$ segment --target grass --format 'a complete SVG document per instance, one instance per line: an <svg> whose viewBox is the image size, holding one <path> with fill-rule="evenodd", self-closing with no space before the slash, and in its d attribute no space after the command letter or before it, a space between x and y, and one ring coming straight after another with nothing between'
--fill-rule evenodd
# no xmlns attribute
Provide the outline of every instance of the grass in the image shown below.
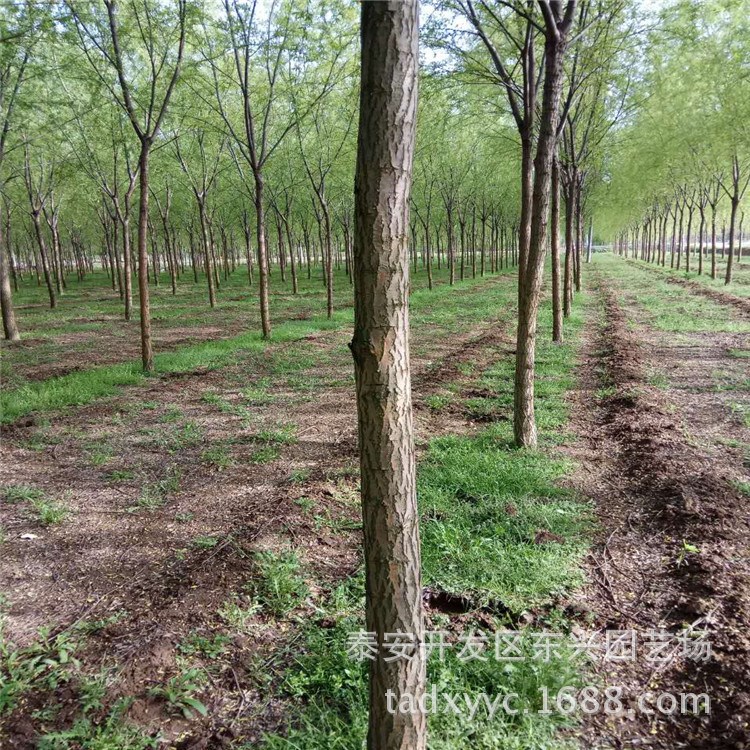
<svg viewBox="0 0 750 750"><path fill-rule="evenodd" d="M669 283L667 274L656 274L644 267L645 264L630 262L610 254L596 254L595 262L605 267L609 278L614 281L622 292L632 295L645 312L649 324L660 330L677 333L718 332L750 333L750 322L743 321L726 305L691 292L683 286Z"/></svg>
<svg viewBox="0 0 750 750"><path fill-rule="evenodd" d="M206 673L202 670L197 668L190 668L170 678L163 684L149 689L149 695L163 699L166 703L169 711L173 713L180 713L187 719L193 718L196 713L202 716L208 715L208 708L195 696L204 690L207 679Z"/></svg>
<svg viewBox="0 0 750 750"><path fill-rule="evenodd" d="M156 481L145 483L142 487L134 509L140 508L151 511L164 506L168 499L169 495L178 491L180 484L180 471L178 466L170 466L167 469L164 477Z"/></svg>
<svg viewBox="0 0 750 750"><path fill-rule="evenodd" d="M36 520L43 526L52 526L63 522L70 512L66 505L60 501L48 497L44 491L39 488L27 485L12 485L4 488L3 495L5 502L13 504L26 503Z"/></svg>
<svg viewBox="0 0 750 750"><path fill-rule="evenodd" d="M257 572L257 576L250 585L249 589L255 600L266 610L278 618L284 616L301 605L308 593L308 587L300 573L301 566L297 554L293 552L276 553L269 551L264 551L257 554L255 560Z"/></svg>
<svg viewBox="0 0 750 750"><path fill-rule="evenodd" d="M433 438L418 467L418 494L421 519L423 584L470 596L476 606L493 604L497 629L508 628L508 618L534 607L549 607L556 596L581 583L580 563L591 532L590 508L559 484L572 465L554 453L555 446L565 441L568 408L565 396L573 385L577 335L585 317L579 306L566 327L567 344L553 346L550 339L551 315L546 311L541 314L537 358L537 419L541 440L540 450L519 450L511 447L512 359L500 360L482 373L473 373L488 396L469 405L492 416L491 425L475 435ZM349 634L363 628L364 585L360 574L329 593L326 604L326 620L336 623L330 629L307 625L304 650L289 655L293 662L284 675L283 689L291 703L303 701L306 707L296 710L285 733L265 737L264 750L324 750L363 747L367 728L367 667L351 659L346 651ZM555 750L570 746L556 731L575 720L558 714L539 716L542 685L552 694L563 687L582 684L582 665L565 653L546 662L529 659L513 664L495 660L463 662L451 651L443 661L433 657L428 664L428 684L441 692L472 694L517 692L528 713L469 717L438 713L428 716L430 750L453 750L460 747L512 750ZM454 325L458 311L450 306L421 312L439 324ZM433 630L451 626L448 616L433 614ZM553 609L550 615L556 629L567 627L562 614ZM510 288L507 301L499 294L492 299L495 306L512 305ZM526 629L523 642L526 654L534 631ZM436 401L430 407L442 408L444 402Z"/></svg>
<svg viewBox="0 0 750 750"><path fill-rule="evenodd" d="M201 460L216 469L220 471L230 467L234 462L226 446L222 445L216 445L204 451L201 455Z"/></svg>
<svg viewBox="0 0 750 750"><path fill-rule="evenodd" d="M13 504L21 502L33 502L43 499L45 494L41 489L26 485L12 485L6 487L3 492L3 497L6 502Z"/></svg>
<svg viewBox="0 0 750 750"><path fill-rule="evenodd" d="M351 326L352 308L339 302L331 320L319 312L319 282L301 280L300 295L275 298L273 338L268 342L261 337L256 318L247 319L248 310L255 316L258 301L246 286L240 269L224 288L245 295L236 302L222 300L217 310L206 309L201 286L184 285L175 299L167 290L168 284L152 291L153 318L156 329L173 325L204 325L218 319L222 321L241 319L251 330L224 339L193 344L173 351L158 352L154 359L154 377L221 368L241 361L249 355L268 359L268 369L275 374L287 374L303 387L310 379L299 377L302 370L321 363L319 352L312 346L285 347L284 344L298 343L311 334ZM143 383L147 378L137 361L98 366L41 381L26 381L13 374L13 366L38 362L44 355L54 360L54 348L48 352L9 347L5 350L2 365L3 381L14 386L0 391L0 423L10 423L28 414L52 413L120 394L123 388ZM102 293L111 294L104 273L91 274L62 299L54 314L42 307L23 312L19 317L23 334L32 337L46 333L53 337L62 333L58 325L79 314L82 304L90 315L121 315L120 304L115 294L99 302ZM451 288L436 274L437 283L431 293L423 287L426 281L422 273L413 278L412 300L415 326L420 320L447 331L466 311L455 289L462 288L465 300L475 297L483 302L475 307L477 314L494 314L495 308L480 279L465 281ZM266 404L273 399L263 382L244 390L244 397L252 404ZM43 301L42 291L28 282L16 296L18 306ZM337 273L334 287L343 302L351 302L351 288L343 274ZM288 320L301 310L310 313L306 319ZM122 335L133 336L133 331L122 323ZM204 311L205 319L195 311Z"/></svg>
<svg viewBox="0 0 750 750"><path fill-rule="evenodd" d="M70 513L70 510L61 502L45 498L41 498L32 501L32 507L35 516L39 523L45 526L50 526L62 523Z"/></svg>

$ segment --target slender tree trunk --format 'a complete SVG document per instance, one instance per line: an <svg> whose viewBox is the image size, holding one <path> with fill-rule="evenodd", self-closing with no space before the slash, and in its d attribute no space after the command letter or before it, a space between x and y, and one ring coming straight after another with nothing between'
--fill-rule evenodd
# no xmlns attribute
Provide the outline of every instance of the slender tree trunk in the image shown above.
<svg viewBox="0 0 750 750"><path fill-rule="evenodd" d="M716 255L717 246L716 239L716 204L712 204L711 231L711 278L716 279L717 262Z"/></svg>
<svg viewBox="0 0 750 750"><path fill-rule="evenodd" d="M255 202L257 230L257 251L259 286L259 295L262 335L266 338L270 338L271 330L269 294L269 275L265 228L265 218L263 201L264 185L261 172L257 169L254 174L255 180Z"/></svg>
<svg viewBox="0 0 750 750"><path fill-rule="evenodd" d="M49 266L47 249L40 221L39 212L34 210L31 215L38 246L43 273L48 292L50 303L50 308L55 308L57 304L54 283L52 279Z"/></svg>
<svg viewBox="0 0 750 750"><path fill-rule="evenodd" d="M732 281L734 250L734 245L737 213L739 206L739 196L736 189L731 201L730 219L729 240L729 249L727 257L727 264L725 276L725 285L729 285Z"/></svg>
<svg viewBox="0 0 750 750"><path fill-rule="evenodd" d="M3 230L1 222L0 225L0 307L2 314L2 319L5 339L11 341L20 341L20 333L17 324L13 304L8 262L9 254L9 249L3 236Z"/></svg>
<svg viewBox="0 0 750 750"><path fill-rule="evenodd" d="M140 181L138 241L138 274L140 305L140 319L142 362L143 370L148 373L153 371L153 353L151 337L150 299L150 291L148 285L148 253L147 249L148 229L148 215L149 189L148 185L149 175L149 160L150 140L144 139L141 144L140 165Z"/></svg>
<svg viewBox="0 0 750 750"><path fill-rule="evenodd" d="M552 337L553 341L559 343L563 342L563 315L560 284L560 250L559 246L560 192L560 179L558 158L554 157L552 171L551 198L551 224L550 229L551 237L552 283L553 330Z"/></svg>
<svg viewBox="0 0 750 750"><path fill-rule="evenodd" d="M359 434L367 599L366 628L381 644L387 633L403 632L413 645L412 658L387 661L381 649L370 666L370 708L367 750L423 750L426 746L426 717L419 702L425 687L424 633L410 377L408 296L409 292L409 207L416 115L418 48L418 0L365 0L362 4L362 59L359 134L355 188L355 240L354 244L355 328L351 347L355 363ZM389 705L408 694L416 701L414 712L389 711Z"/></svg>
<svg viewBox="0 0 750 750"><path fill-rule="evenodd" d="M574 234L574 212L575 195L572 179L567 186L565 203L566 213L565 242L565 249L563 283L563 314L565 318L570 316L572 304L572 269Z"/></svg>
<svg viewBox="0 0 750 750"><path fill-rule="evenodd" d="M552 164L556 145L556 136L563 77L563 59L566 43L564 34L547 29L545 36L545 60L544 87L536 154L534 162L534 183L530 238L526 263L521 265L519 273L519 301L514 392L514 438L518 446L537 447L537 433L534 410L535 351L537 320L546 246ZM571 0L571 7L575 8L575 0Z"/></svg>

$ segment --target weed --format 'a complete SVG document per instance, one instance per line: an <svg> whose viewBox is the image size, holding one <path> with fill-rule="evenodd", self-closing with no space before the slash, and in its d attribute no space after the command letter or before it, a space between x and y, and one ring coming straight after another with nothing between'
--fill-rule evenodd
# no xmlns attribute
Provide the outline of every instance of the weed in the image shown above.
<svg viewBox="0 0 750 750"><path fill-rule="evenodd" d="M446 408L451 402L451 395L445 395L433 394L425 397L424 402L432 411L440 411Z"/></svg>
<svg viewBox="0 0 750 750"><path fill-rule="evenodd" d="M201 635L196 631L192 631L179 646L179 650L186 655L199 655L211 660L218 659L226 653L229 644L232 640L229 636L222 634L217 634L211 637Z"/></svg>
<svg viewBox="0 0 750 750"><path fill-rule="evenodd" d="M0 622L0 717L10 713L16 707L23 696L34 691L45 689L53 690L60 684L69 682L73 670L80 669L80 664L74 655L78 642L65 632L51 638L48 630L41 630L39 640L26 647L17 648L4 637Z"/></svg>
<svg viewBox="0 0 750 750"><path fill-rule="evenodd" d="M206 676L202 670L195 668L190 668L171 678L163 685L153 687L149 689L149 694L155 697L163 698L171 711L181 713L187 719L193 718L195 711L202 716L206 716L208 711L204 704L194 696L203 690Z"/></svg>
<svg viewBox="0 0 750 750"><path fill-rule="evenodd" d="M216 546L219 541L219 537L209 536L197 536L192 541L192 545L199 549L210 549Z"/></svg>
<svg viewBox="0 0 750 750"><path fill-rule="evenodd" d="M311 498L307 497L298 497L294 502L306 513L310 512L314 506L314 502Z"/></svg>
<svg viewBox="0 0 750 750"><path fill-rule="evenodd" d="M88 444L85 450L90 462L94 466L101 466L107 463L112 457L114 453L114 448L104 441L96 441Z"/></svg>
<svg viewBox="0 0 750 750"><path fill-rule="evenodd" d="M169 405L165 411L160 418L159 421L163 423L169 423L178 422L182 418L183 414L182 410L178 407L174 405Z"/></svg>
<svg viewBox="0 0 750 750"><path fill-rule="evenodd" d="M237 631L243 631L247 630L248 626L260 609L260 605L256 602L252 602L245 606L237 599L227 600L219 609L217 614L232 628Z"/></svg>
<svg viewBox="0 0 750 750"><path fill-rule="evenodd" d="M301 484L306 482L310 476L310 469L295 469L290 472L289 481L296 484Z"/></svg>
<svg viewBox="0 0 750 750"><path fill-rule="evenodd" d="M131 480L135 478L135 472L130 470L115 470L108 473L107 477L110 482L115 483L126 482Z"/></svg>
<svg viewBox="0 0 750 750"><path fill-rule="evenodd" d="M161 744L160 737L148 737L138 728L124 720L124 714L133 700L127 697L118 701L103 721L95 723L87 717L77 720L70 729L46 734L39 739L38 750L110 750L154 750Z"/></svg>
<svg viewBox="0 0 750 750"><path fill-rule="evenodd" d="M279 448L271 444L254 451L249 458L254 463L268 463L277 459L280 455Z"/></svg>
<svg viewBox="0 0 750 750"><path fill-rule="evenodd" d="M63 503L45 498L40 498L32 502L32 507L35 513L37 519L42 525L47 526L55 525L61 523L69 515L70 511Z"/></svg>
<svg viewBox="0 0 750 750"><path fill-rule="evenodd" d="M45 497L45 493L41 489L26 485L12 485L4 488L3 496L6 502L14 504L20 502L32 502L41 500Z"/></svg>
<svg viewBox="0 0 750 750"><path fill-rule="evenodd" d="M208 449L201 454L201 460L220 471L229 467L233 464L233 460L226 447L222 445L217 445Z"/></svg>
<svg viewBox="0 0 750 750"><path fill-rule="evenodd" d="M258 432L254 439L259 442L276 445L287 444L291 444L295 443L297 439L295 434L296 428L294 425L289 424L280 426L276 429L265 429Z"/></svg>
<svg viewBox="0 0 750 750"><path fill-rule="evenodd" d="M300 574L300 563L296 553L292 552L276 554L267 550L256 554L256 561L258 576L251 584L250 588L256 600L276 616L283 616L300 605L308 593L308 588Z"/></svg>
<svg viewBox="0 0 750 750"><path fill-rule="evenodd" d="M180 479L180 474L179 467L175 466L171 466L167 470L166 476L158 481L147 483L143 485L138 499L136 505L147 510L154 510L165 505L169 494L175 492L179 489Z"/></svg>

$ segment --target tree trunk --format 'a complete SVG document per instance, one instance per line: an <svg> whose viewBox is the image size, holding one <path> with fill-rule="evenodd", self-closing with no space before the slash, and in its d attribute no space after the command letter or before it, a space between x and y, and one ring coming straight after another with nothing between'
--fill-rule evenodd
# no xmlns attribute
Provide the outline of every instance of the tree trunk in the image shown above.
<svg viewBox="0 0 750 750"><path fill-rule="evenodd" d="M560 185L559 164L556 156L553 161L552 173L551 198L551 227L552 287L553 329L552 338L554 342L563 343L563 313L561 300L560 279L559 214Z"/></svg>
<svg viewBox="0 0 750 750"><path fill-rule="evenodd" d="M519 301L514 392L514 438L518 446L537 447L537 433L534 410L535 351L537 319L546 247L552 165L556 143L563 74L563 59L566 43L565 34L557 29L547 29L545 35L545 69L543 98L534 168L534 184L529 245L525 269L522 263L519 272Z"/></svg>
<svg viewBox="0 0 750 750"><path fill-rule="evenodd" d="M12 299L9 270L9 249L4 241L2 224L0 222L0 305L5 339L11 341L20 341L20 335L15 316Z"/></svg>
<svg viewBox="0 0 750 750"><path fill-rule="evenodd" d="M262 333L264 338L269 338L271 334L269 295L269 276L265 228L265 218L263 201L264 185L261 172L256 169L254 174L255 182L255 198L257 241L257 252L259 287L259 297Z"/></svg>
<svg viewBox="0 0 750 750"><path fill-rule="evenodd" d="M737 189L731 199L730 223L729 238L729 248L727 258L727 264L725 276L725 285L729 285L732 282L734 250L734 244L737 212L740 200Z"/></svg>
<svg viewBox="0 0 750 750"><path fill-rule="evenodd" d="M148 224L148 208L149 196L148 189L150 140L144 139L141 144L140 165L140 181L138 241L138 276L140 303L140 321L142 360L143 371L149 373L153 371L153 353L151 337L150 292L148 285L148 257L147 246Z"/></svg>
<svg viewBox="0 0 750 750"><path fill-rule="evenodd" d="M410 376L408 296L409 292L409 209L417 98L418 30L418 0L365 0L362 4L362 53L360 113L355 191L355 235L354 246L355 328L351 347L355 364L359 434L367 599L366 628L382 643L386 633L402 632L413 645L412 659L386 661L381 650L370 666L370 709L367 745L369 750L423 750L426 746L426 717L420 704L425 688L425 657L420 645L424 637ZM399 702L408 694L415 700L414 711L399 712Z"/></svg>
<svg viewBox="0 0 750 750"><path fill-rule="evenodd" d="M57 302L54 285L51 275L48 260L47 249L42 230L41 223L38 211L33 210L31 215L39 250L44 278L48 291L50 302L50 308L56 308Z"/></svg>

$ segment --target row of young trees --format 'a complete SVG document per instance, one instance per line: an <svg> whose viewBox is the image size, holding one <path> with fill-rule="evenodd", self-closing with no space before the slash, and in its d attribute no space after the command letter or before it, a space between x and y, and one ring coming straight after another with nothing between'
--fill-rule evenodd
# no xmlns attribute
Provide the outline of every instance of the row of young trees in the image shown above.
<svg viewBox="0 0 750 750"><path fill-rule="evenodd" d="M101 262L131 315L131 269L137 269L143 370L153 368L148 289L167 268L173 292L182 273L194 284L203 270L209 304L220 304L221 279L245 263L248 283L257 284L263 336L271 336L269 274L288 274L294 291L298 272L321 271L331 314L334 264L343 264L355 286L355 329L352 345L357 383L369 631L381 640L385 633L412 633L420 647L422 627L419 548L409 374L408 319L409 272L412 265L430 275L433 263L448 264L450 280L516 263L518 270L518 314L513 432L518 446L535 447L534 380L537 327L547 251L551 250L554 338L562 342L564 319L581 284L582 250L605 167L604 148L629 104L635 7L624 0L441 0L427 25L433 60L422 79L423 99L417 110L418 0L362 2L359 87L356 82L356 21L344 0L256 3L227 0L208 6L190 1L51 2L21 3L3 9L0 191L3 198L3 319L12 339L11 276L39 270L53 306L72 267L80 278ZM418 647L413 661L372 662L369 748L425 748L425 714L389 714L386 691L422 693L425 679L424 655Z"/></svg>
<svg viewBox="0 0 750 750"><path fill-rule="evenodd" d="M601 217L614 239L615 251L665 265L669 256L670 267L703 273L707 265L713 278L717 276L717 252L727 261L723 275L726 285L732 282L734 263L741 258L743 226L750 182L750 78L747 74L747 62L750 57L750 4L745 0L679 1L663 9L647 44L635 111L619 133L620 144L608 163L609 183L600 195Z"/></svg>
<svg viewBox="0 0 750 750"><path fill-rule="evenodd" d="M65 290L67 273L82 278L96 267L104 267L122 300L125 319L133 317L133 275L137 273L144 339L144 367L150 368L148 333L148 289L166 272L174 294L182 274L195 283L201 271L210 305L215 306L223 279L244 263L249 284L258 284L263 335L271 335L267 281L274 268L296 293L298 273L322 272L329 316L333 307L333 268L343 266L351 279L353 153L356 115L356 57L351 10L335 3L310 5L303 14L294 4L273 6L262 19L254 7L228 2L214 14L181 4L170 10L150 3L80 7L71 2L59 7L19 6L6 25L11 29L4 71L14 87L2 111L9 147L3 171L4 278L16 285L29 272L46 285L51 307ZM446 94L435 83L422 105L414 210L410 225L414 268L424 269L432 286L432 265L449 267L449 280L496 270L515 260L518 217L506 166L491 151L490 135L481 122L470 119L471 99L448 106ZM9 296L5 291L6 337L18 337ZM480 150L488 157L479 166L470 158ZM127 78L139 65L145 74Z"/></svg>

